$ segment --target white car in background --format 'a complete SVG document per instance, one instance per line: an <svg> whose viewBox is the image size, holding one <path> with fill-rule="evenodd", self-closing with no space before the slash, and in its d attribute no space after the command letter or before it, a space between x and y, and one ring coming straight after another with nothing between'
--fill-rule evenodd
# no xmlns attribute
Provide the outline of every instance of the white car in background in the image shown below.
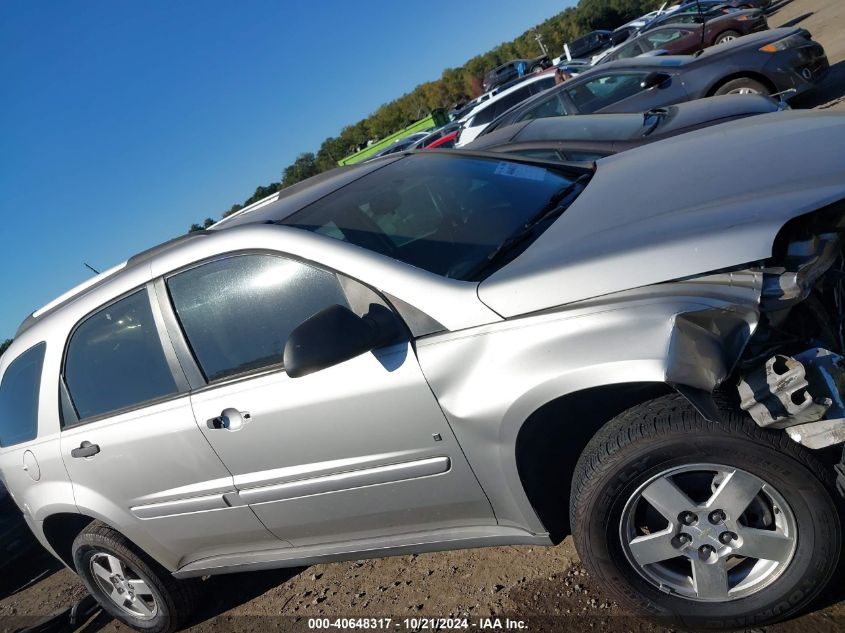
<svg viewBox="0 0 845 633"><path fill-rule="evenodd" d="M530 77L492 96L478 105L460 120L463 125L456 142L456 147L460 147L474 140L491 121L510 108L526 99L555 85L554 74L543 74Z"/></svg>

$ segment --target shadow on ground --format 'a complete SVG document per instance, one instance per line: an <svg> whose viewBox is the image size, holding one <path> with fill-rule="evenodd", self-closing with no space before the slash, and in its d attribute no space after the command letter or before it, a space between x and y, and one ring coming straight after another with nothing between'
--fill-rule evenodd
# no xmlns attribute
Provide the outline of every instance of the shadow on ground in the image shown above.
<svg viewBox="0 0 845 633"><path fill-rule="evenodd" d="M33 538L33 542L25 547L27 551L12 561L7 562L4 566L0 567L0 600L14 595L45 579L63 568L61 564L41 547Z"/></svg>
<svg viewBox="0 0 845 633"><path fill-rule="evenodd" d="M785 22L782 24L780 24L778 28L789 27L796 26L808 18L814 15L814 12L808 12Z"/></svg>

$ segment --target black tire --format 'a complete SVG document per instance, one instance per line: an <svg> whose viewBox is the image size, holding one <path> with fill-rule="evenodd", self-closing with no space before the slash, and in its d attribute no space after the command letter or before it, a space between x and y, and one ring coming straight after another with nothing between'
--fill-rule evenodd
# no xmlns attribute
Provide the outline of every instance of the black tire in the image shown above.
<svg viewBox="0 0 845 633"><path fill-rule="evenodd" d="M95 521L87 526L75 539L72 547L73 559L77 572L90 592L105 611L115 618L136 629L148 633L170 633L177 630L187 622L198 602L199 582L194 580L179 581L172 574L145 554L124 536L101 522ZM132 576L145 582L155 600L155 615L148 619L133 616L120 608L105 592L94 577L91 561L96 556L105 554L116 557L132 571Z"/></svg>
<svg viewBox="0 0 845 633"><path fill-rule="evenodd" d="M741 37L741 33L731 30L726 30L718 35L715 40L715 45L718 45L728 41Z"/></svg>
<svg viewBox="0 0 845 633"><path fill-rule="evenodd" d="M758 81L748 77L741 77L727 82L719 87L714 93L714 95L724 95L738 93L742 93L739 91L746 91L757 94L767 95L772 94L768 88Z"/></svg>
<svg viewBox="0 0 845 633"><path fill-rule="evenodd" d="M573 477L570 516L575 545L584 564L600 587L607 588L620 603L641 614L669 620L691 628L738 628L761 625L790 616L803 609L826 588L838 567L842 546L841 510L832 496L833 469L820 463L812 453L789 439L784 432L760 430L747 416L725 410L722 425L704 420L683 397L673 394L639 405L614 418L598 432L581 455ZM703 602L657 589L658 585L645 578L625 554L621 527L627 502L658 474L686 464L721 464L746 471L779 491L793 515L798 535L792 556L774 579L747 596L714 602Z"/></svg>

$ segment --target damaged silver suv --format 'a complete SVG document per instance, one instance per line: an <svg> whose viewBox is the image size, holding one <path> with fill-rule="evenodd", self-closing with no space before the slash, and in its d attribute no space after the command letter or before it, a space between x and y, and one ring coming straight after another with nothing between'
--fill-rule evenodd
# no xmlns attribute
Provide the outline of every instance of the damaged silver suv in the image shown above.
<svg viewBox="0 0 845 633"><path fill-rule="evenodd" d="M82 579L109 614L144 631L169 631L185 623L197 598L198 576L435 550L509 544L553 545L570 532L588 570L611 597L643 613L697 627L741 627L775 621L805 608L835 576L842 548L843 442L843 235L845 221L845 115L796 111L765 115L675 137L585 166L474 152L405 153L317 177L282 191L278 199L229 217L214 227L142 253L30 315L0 362L0 474L37 538Z"/></svg>

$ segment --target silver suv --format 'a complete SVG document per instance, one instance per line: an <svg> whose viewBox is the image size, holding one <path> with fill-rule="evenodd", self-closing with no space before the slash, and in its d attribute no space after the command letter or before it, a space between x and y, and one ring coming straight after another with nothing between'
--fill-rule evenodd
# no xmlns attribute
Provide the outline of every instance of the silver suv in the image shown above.
<svg viewBox="0 0 845 633"><path fill-rule="evenodd" d="M843 537L837 481L843 432L842 233L845 223L845 115L786 111L726 124L626 152L586 166L491 154L455 151L406 153L324 175L284 190L277 200L131 258L31 315L0 362L0 474L40 542L76 573L110 614L142 630L165 631L182 626L197 598L198 576L444 549L509 544L553 545L571 531L587 569L612 597L644 613L694 626L739 627L781 619L805 607L831 580L839 562Z"/></svg>

